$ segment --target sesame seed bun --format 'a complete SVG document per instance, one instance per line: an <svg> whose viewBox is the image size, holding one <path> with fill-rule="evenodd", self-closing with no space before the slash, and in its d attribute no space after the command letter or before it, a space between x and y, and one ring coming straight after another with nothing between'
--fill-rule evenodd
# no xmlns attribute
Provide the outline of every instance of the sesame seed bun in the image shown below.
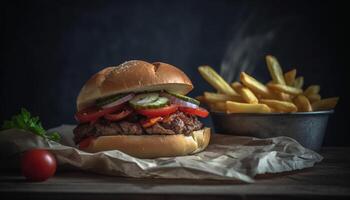
<svg viewBox="0 0 350 200"><path fill-rule="evenodd" d="M193 89L193 86L190 80L186 75L186 74L179 69L169 64L158 62L150 63L138 60L131 60L133 61L128 61L118 66L108 67L100 71L91 77L83 86L77 98L77 110L79 111L92 105L95 103L96 99L105 97L116 94L130 92L153 91L165 90L184 95Z"/></svg>

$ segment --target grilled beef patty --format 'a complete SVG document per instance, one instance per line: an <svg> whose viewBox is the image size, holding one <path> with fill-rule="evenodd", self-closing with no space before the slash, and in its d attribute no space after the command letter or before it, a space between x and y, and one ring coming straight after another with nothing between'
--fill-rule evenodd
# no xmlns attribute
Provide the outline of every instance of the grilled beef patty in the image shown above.
<svg viewBox="0 0 350 200"><path fill-rule="evenodd" d="M161 122L157 123L152 126L147 128L143 128L140 123L134 120L113 122L104 119L100 119L94 123L88 123L80 124L73 130L74 134L74 139L75 143L79 143L82 140L88 137L92 136L96 137L100 136L113 135L145 135L149 134L153 135L167 135L180 134L189 135L191 132L202 129L203 125L197 118L196 116L188 115L179 111L172 114L166 118Z"/></svg>

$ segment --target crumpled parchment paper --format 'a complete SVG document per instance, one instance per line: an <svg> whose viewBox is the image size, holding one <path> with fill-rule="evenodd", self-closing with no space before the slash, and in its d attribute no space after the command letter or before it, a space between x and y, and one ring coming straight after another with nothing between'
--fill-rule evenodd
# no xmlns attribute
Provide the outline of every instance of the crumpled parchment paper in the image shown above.
<svg viewBox="0 0 350 200"><path fill-rule="evenodd" d="M28 149L40 147L48 149L54 153L59 163L75 167L87 171L109 175L145 178L145 177L164 178L208 179L225 179L238 180L246 182L254 182L254 176L258 174L284 172L311 167L316 163L322 161L322 156L317 153L302 146L296 141L288 137L278 137L266 139L260 139L249 137L242 137L217 134L213 134L209 145L206 150L194 155L175 157L151 159L137 159L117 150L94 153L89 153L78 150L75 146L72 139L73 135L72 130L75 127L71 125L62 125L49 131L59 131L62 138L60 143L50 141L46 141L37 136L22 130L17 130L13 129L0 132L0 145L1 157L10 156Z"/></svg>

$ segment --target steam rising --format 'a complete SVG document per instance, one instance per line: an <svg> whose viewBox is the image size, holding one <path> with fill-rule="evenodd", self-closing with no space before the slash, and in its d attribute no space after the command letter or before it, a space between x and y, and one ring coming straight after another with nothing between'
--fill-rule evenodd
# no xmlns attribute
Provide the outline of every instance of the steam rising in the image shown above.
<svg viewBox="0 0 350 200"><path fill-rule="evenodd" d="M246 20L242 20L242 23L234 29L235 33L233 38L229 44L222 61L220 69L220 74L226 81L231 82L239 79L239 72L244 71L249 73L253 72L258 62L266 53L266 48L270 42L274 39L275 34L275 30L270 31L253 33L249 33L250 29L258 29L257 25L253 23L255 19L256 21L255 15L250 15Z"/></svg>

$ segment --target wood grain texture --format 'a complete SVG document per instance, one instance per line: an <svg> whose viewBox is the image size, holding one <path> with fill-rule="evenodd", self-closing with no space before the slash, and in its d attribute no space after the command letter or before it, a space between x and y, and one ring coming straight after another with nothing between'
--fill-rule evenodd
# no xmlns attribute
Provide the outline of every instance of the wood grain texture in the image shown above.
<svg viewBox="0 0 350 200"><path fill-rule="evenodd" d="M326 199L331 197L346 198L350 196L350 152L350 148L329 147L324 149L320 152L325 158L322 162L318 164L313 168L291 172L276 174L270 174L260 175L256 177L256 183L250 184L246 184L235 181L198 180L140 179L117 177L113 177L74 171L66 172L60 172L54 177L45 182L39 183L33 183L27 182L18 174L2 172L0 176L0 192L7 195L12 198L27 199L27 198L40 199L60 199L71 198L76 200L81 199L112 199L117 197L121 199L193 199L194 196L203 199L219 198L220 199L231 199L234 197L238 199L267 199L322 198Z"/></svg>

